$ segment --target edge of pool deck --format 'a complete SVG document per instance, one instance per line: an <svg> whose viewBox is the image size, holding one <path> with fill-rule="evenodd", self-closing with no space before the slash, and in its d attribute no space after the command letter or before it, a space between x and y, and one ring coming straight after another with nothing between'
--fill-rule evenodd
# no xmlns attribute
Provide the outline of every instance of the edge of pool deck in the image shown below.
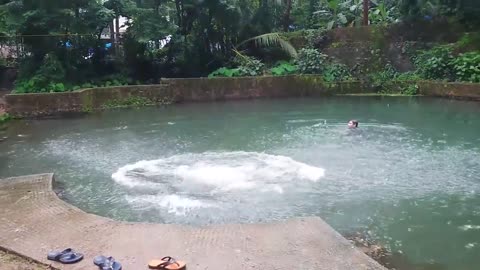
<svg viewBox="0 0 480 270"><path fill-rule="evenodd" d="M168 255L187 262L187 269L231 270L250 269L298 269L307 270L314 269L337 270L384 270L385 268L363 253L318 217L292 219L282 222L263 224L240 224L214 225L206 227L195 227L180 225L121 222L87 213L59 199L52 189L54 174L32 175L0 179L0 247L60 269L98 269L92 262L95 255L113 256L122 263L124 270L148 269L147 264L150 259L163 257ZM46 260L47 251L72 247L86 255L83 261L73 265L63 265Z"/></svg>

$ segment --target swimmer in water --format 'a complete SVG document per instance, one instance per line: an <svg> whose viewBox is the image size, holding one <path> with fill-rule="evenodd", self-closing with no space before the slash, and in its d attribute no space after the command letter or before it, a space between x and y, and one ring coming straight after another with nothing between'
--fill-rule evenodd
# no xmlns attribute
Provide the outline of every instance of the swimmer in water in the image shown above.
<svg viewBox="0 0 480 270"><path fill-rule="evenodd" d="M356 120L350 120L348 123L348 127L351 129L357 128L358 126L358 121Z"/></svg>

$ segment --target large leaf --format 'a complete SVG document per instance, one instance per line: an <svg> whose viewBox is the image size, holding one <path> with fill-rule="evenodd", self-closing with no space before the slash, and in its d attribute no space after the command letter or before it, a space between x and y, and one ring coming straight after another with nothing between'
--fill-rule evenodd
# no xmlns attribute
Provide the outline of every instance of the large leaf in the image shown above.
<svg viewBox="0 0 480 270"><path fill-rule="evenodd" d="M343 24L346 24L348 21L345 15L341 13L339 13L338 16L339 21Z"/></svg>
<svg viewBox="0 0 480 270"><path fill-rule="evenodd" d="M331 30L333 28L335 21L330 21L327 25L327 30Z"/></svg>
<svg viewBox="0 0 480 270"><path fill-rule="evenodd" d="M237 45L237 47L239 47L245 44L250 42L254 42L257 47L267 47L278 46L280 47L287 53L292 57L296 57L297 53L294 47L287 41L282 38L281 37L278 33L268 33L266 34L265 34L253 37L246 40Z"/></svg>

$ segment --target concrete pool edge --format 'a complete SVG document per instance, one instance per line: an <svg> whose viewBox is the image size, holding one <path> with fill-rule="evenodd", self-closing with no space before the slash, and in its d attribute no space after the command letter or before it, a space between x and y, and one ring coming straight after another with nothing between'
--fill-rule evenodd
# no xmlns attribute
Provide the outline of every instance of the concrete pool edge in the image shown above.
<svg viewBox="0 0 480 270"><path fill-rule="evenodd" d="M136 85L85 89L71 92L49 93L11 94L5 96L7 112L13 117L42 117L67 113L89 112L93 111L126 106L133 104L139 106L194 102L221 101L247 99L298 97L317 97L342 94L367 94L372 92L373 88L369 82L356 81L336 82L330 83L324 82L321 76L311 75L292 75L284 76L243 77L233 78L211 78L163 79L160 84L150 85ZM405 86L415 84L420 95L472 100L480 101L480 83L468 83L429 81L392 81L389 85L394 93L400 93Z"/></svg>
<svg viewBox="0 0 480 270"><path fill-rule="evenodd" d="M303 269L386 269L359 250L319 218L301 218L266 224L240 224L214 225L206 227L194 227L179 225L121 222L87 213L61 200L52 190L53 174L41 174L0 179L0 204L1 208L0 241L2 247L42 263L62 269L93 269L92 258L98 254L111 255L123 263L125 269L146 269L147 260L164 255L171 255L187 261L190 269L291 269L299 266L299 257ZM45 255L49 250L65 248L73 247L85 254L85 260L75 265L61 265L47 261Z"/></svg>

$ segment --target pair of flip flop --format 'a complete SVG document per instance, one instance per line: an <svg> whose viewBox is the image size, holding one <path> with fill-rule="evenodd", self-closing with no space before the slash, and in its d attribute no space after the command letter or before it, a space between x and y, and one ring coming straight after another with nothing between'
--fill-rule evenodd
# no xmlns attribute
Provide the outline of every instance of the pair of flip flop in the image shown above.
<svg viewBox="0 0 480 270"><path fill-rule="evenodd" d="M76 252L71 248L68 248L62 251L58 251L48 252L47 259L60 262L64 264L72 264L80 261L84 258L83 254ZM98 266L102 270L121 270L122 266L119 262L115 261L113 257L98 256L94 258L94 264Z"/></svg>
<svg viewBox="0 0 480 270"><path fill-rule="evenodd" d="M149 262L148 266L150 269L171 270L184 270L186 269L186 265L184 262L175 260L175 259L169 256L168 256L158 260L153 260Z"/></svg>

